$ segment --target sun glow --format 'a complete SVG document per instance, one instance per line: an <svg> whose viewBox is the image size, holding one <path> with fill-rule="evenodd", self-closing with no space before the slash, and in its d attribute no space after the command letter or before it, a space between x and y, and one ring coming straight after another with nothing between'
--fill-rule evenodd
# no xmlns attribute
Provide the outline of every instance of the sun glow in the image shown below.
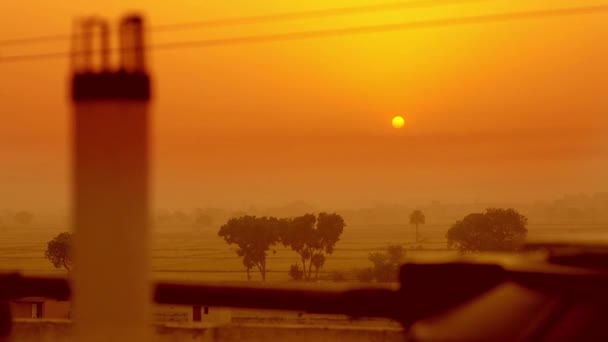
<svg viewBox="0 0 608 342"><path fill-rule="evenodd" d="M392 120L392 126L397 129L399 129L403 127L405 123L405 121L403 117L401 116L395 116Z"/></svg>

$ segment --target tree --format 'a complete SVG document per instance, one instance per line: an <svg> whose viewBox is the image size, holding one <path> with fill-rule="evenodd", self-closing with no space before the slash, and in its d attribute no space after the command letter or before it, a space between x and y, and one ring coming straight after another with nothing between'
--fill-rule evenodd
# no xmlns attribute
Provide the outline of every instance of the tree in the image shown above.
<svg viewBox="0 0 608 342"><path fill-rule="evenodd" d="M282 243L285 247L289 247L297 253L300 257L304 274L303 278L307 279L307 267L306 263L311 257L309 243L314 240L315 231L314 230L314 226L316 222L316 217L310 213L302 216L297 217L285 220L287 223L284 230L280 232L280 238Z"/></svg>
<svg viewBox="0 0 608 342"><path fill-rule="evenodd" d="M373 278L379 282L385 282L389 281L392 277L391 276L393 272L392 268L388 261L388 257L385 253L379 252L370 253L368 259L372 262L373 266L372 271L373 269Z"/></svg>
<svg viewBox="0 0 608 342"><path fill-rule="evenodd" d="M285 220L286 224L281 231L281 241L285 247L289 247L297 253L300 257L304 274L303 279L310 280L312 276L313 266L315 271L315 279L318 279L319 270L325 265L326 255L332 255L335 245L339 240L345 226L345 222L341 216L337 214L319 213L317 216L309 214Z"/></svg>
<svg viewBox="0 0 608 342"><path fill-rule="evenodd" d="M30 224L33 220L35 216L31 213L27 211L20 211L14 214L14 219L17 223L21 224L26 225Z"/></svg>
<svg viewBox="0 0 608 342"><path fill-rule="evenodd" d="M157 214L156 217L156 221L160 223L165 223L170 221L171 217L171 213L166 209L160 209Z"/></svg>
<svg viewBox="0 0 608 342"><path fill-rule="evenodd" d="M464 219L455 223L448 231L446 235L448 242L448 247L457 249L462 252L497 251L508 251L517 250L525 240L527 233L527 218L513 209L505 209L489 208L483 213L475 213L467 215Z"/></svg>
<svg viewBox="0 0 608 342"><path fill-rule="evenodd" d="M248 257L244 256L242 262L246 269L247 280L250 281L252 277L251 274L251 270L255 267L255 263L250 259Z"/></svg>
<svg viewBox="0 0 608 342"><path fill-rule="evenodd" d="M241 216L237 218L232 218L220 228L218 235L223 238L230 245L234 244L238 246L237 255L243 258L243 264L248 271L248 279L249 277L249 270L256 267L265 281L267 269L266 260L270 248L279 241L279 228L283 221L270 217Z"/></svg>
<svg viewBox="0 0 608 342"><path fill-rule="evenodd" d="M374 269L370 267L365 268L361 269L356 269L355 272L355 277L361 282L366 282L364 283L372 282L374 279Z"/></svg>
<svg viewBox="0 0 608 342"><path fill-rule="evenodd" d="M317 253L312 255L310 262L313 267L314 267L315 271L315 279L318 279L319 270L324 266L326 259L325 255L321 253Z"/></svg>
<svg viewBox="0 0 608 342"><path fill-rule="evenodd" d="M416 236L415 240L417 244L419 240L418 230L418 226L421 224L425 224L425 217L422 211L418 210L414 210L410 215L410 219L409 220L411 225L415 225L416 231Z"/></svg>
<svg viewBox="0 0 608 342"><path fill-rule="evenodd" d="M291 265L289 273L290 277L294 280L302 280L304 276L304 272L300 266L301 265L297 263L292 265Z"/></svg>
<svg viewBox="0 0 608 342"><path fill-rule="evenodd" d="M342 282L347 280L347 275L345 272L341 271L334 270L329 273L328 279L329 279L335 282Z"/></svg>
<svg viewBox="0 0 608 342"><path fill-rule="evenodd" d="M370 253L369 259L373 264L372 272L373 278L378 282L389 282L396 281L398 275L399 267L404 260L406 252L402 246L398 245L392 245L387 247L386 252L380 252Z"/></svg>
<svg viewBox="0 0 608 342"><path fill-rule="evenodd" d="M201 213L197 213L196 215L195 213L195 218L194 222L195 226L200 227L208 227L213 225L213 220L211 216Z"/></svg>
<svg viewBox="0 0 608 342"><path fill-rule="evenodd" d="M402 246L398 245L388 245L387 250L388 262L393 265L399 266L404 260L406 255L406 251L405 250Z"/></svg>
<svg viewBox="0 0 608 342"><path fill-rule="evenodd" d="M177 222L184 223L188 222L190 219L188 215L184 212L180 210L178 210L174 212L173 217Z"/></svg>
<svg viewBox="0 0 608 342"><path fill-rule="evenodd" d="M73 240L73 234L68 232L63 232L48 242L47 246L47 250L45 252L45 258L49 260L55 268L65 268L68 272L72 270L73 265L73 261L71 251Z"/></svg>
<svg viewBox="0 0 608 342"><path fill-rule="evenodd" d="M207 228L212 226L216 224L217 219L222 216L223 213L221 209L211 208L196 208L193 212L193 222L195 227L200 228Z"/></svg>

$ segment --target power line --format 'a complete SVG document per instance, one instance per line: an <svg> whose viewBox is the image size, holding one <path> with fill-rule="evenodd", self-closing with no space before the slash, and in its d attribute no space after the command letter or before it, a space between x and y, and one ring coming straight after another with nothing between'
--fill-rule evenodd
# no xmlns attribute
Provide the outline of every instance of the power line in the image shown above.
<svg viewBox="0 0 608 342"><path fill-rule="evenodd" d="M333 29L316 30L262 35L245 36L225 38L172 42L146 46L146 50L168 50L195 47L203 47L226 46L258 43L288 41L328 37L400 31L429 28L491 23L561 17L587 15L598 13L608 13L608 5L599 5L595 6L589 6L513 12L461 17L389 24L361 26ZM70 57L70 52L51 52L38 54L7 56L0 59L0 63L45 59Z"/></svg>
<svg viewBox="0 0 608 342"><path fill-rule="evenodd" d="M559 17L579 15L587 15L600 12L608 12L608 5L569 8L505 13L472 16L401 23L351 27L343 28L295 32L253 36L246 36L227 38L174 42L159 44L148 48L159 50L192 47L205 47L254 43L308 39L336 36L376 33L438 27L455 26L471 24L478 24L519 20Z"/></svg>
<svg viewBox="0 0 608 342"><path fill-rule="evenodd" d="M266 23L290 21L327 17L369 13L375 12L396 10L443 6L472 3L486 2L491 0L411 0L400 2L360 6L331 8L325 9L294 12L287 12L272 14L253 16L232 17L228 18L180 23L168 24L147 27L147 32L170 32L189 29L219 27ZM5 39L0 40L0 46L14 46L59 41L65 41L73 39L75 35L69 34L55 34L21 38Z"/></svg>
<svg viewBox="0 0 608 342"><path fill-rule="evenodd" d="M419 8L483 2L487 2L491 0L417 0L415 1L399 2L351 7L345 7L297 12L290 12L258 16L228 18L224 19L176 24L156 26L151 29L154 31L171 31L175 29L203 27L229 26L267 22L274 22L298 20L306 19L348 15L384 11Z"/></svg>

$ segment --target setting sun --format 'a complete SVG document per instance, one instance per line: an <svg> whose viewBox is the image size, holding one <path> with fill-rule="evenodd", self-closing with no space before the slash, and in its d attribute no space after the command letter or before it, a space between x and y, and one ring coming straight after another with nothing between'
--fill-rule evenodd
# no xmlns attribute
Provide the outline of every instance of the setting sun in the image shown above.
<svg viewBox="0 0 608 342"><path fill-rule="evenodd" d="M405 123L405 121L403 117L401 116L395 116L392 120L392 125L393 127L398 129L403 127Z"/></svg>

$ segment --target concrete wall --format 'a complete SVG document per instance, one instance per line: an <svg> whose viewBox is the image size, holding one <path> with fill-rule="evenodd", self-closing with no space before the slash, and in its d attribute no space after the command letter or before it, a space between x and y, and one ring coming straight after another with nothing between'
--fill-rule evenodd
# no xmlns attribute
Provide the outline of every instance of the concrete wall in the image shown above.
<svg viewBox="0 0 608 342"><path fill-rule="evenodd" d="M30 302L19 301L17 302L10 302L10 308L12 316L12 317L17 318L32 318L32 303Z"/></svg>
<svg viewBox="0 0 608 342"><path fill-rule="evenodd" d="M364 328L282 325L237 325L233 324L221 325L190 325L154 325L155 332L153 342L238 342L277 341L300 342L318 341L391 342L402 342L404 338L402 330L393 328ZM67 321L37 320L19 320L14 323L11 342L72 342L72 334L71 323Z"/></svg>
<svg viewBox="0 0 608 342"><path fill-rule="evenodd" d="M193 323L193 306L161 305L155 305L153 308L153 318L155 322L174 323ZM219 324L230 323L232 318L231 309L220 307L207 307L206 311L203 305L200 310L201 318L200 322L205 323Z"/></svg>
<svg viewBox="0 0 608 342"><path fill-rule="evenodd" d="M47 319L69 319L71 312L71 302L67 301L46 300L43 305L43 317Z"/></svg>
<svg viewBox="0 0 608 342"><path fill-rule="evenodd" d="M69 319L71 311L71 303L68 301L60 301L40 298L36 299L32 298L15 301L10 302L11 311L13 318L20 319L26 319L33 318L33 310L32 305L38 303L42 303L42 317L46 319Z"/></svg>
<svg viewBox="0 0 608 342"><path fill-rule="evenodd" d="M153 307L152 314L153 320L157 322L174 323L185 323L192 322L192 307L185 306L161 305L157 305Z"/></svg>

